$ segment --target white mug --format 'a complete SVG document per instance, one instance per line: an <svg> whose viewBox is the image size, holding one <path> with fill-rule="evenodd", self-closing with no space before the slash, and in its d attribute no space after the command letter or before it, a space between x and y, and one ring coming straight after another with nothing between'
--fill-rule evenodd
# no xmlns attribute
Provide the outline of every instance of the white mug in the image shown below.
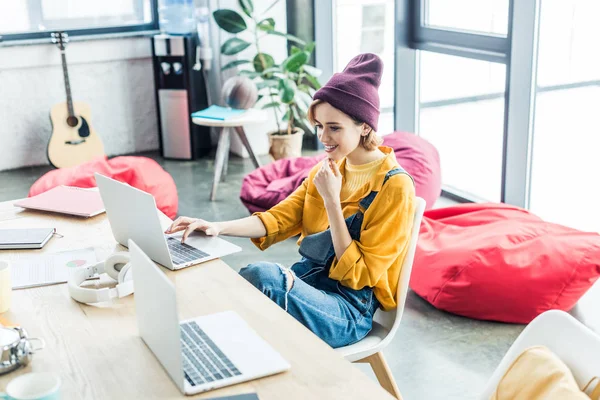
<svg viewBox="0 0 600 400"><path fill-rule="evenodd" d="M59 377L52 373L27 373L16 378L9 382L4 393L0 393L0 399L15 400L59 400L59 390L61 385L61 381Z"/></svg>
<svg viewBox="0 0 600 400"><path fill-rule="evenodd" d="M7 261L0 261L0 313L3 313L9 310L11 303L12 288L10 270L10 263Z"/></svg>

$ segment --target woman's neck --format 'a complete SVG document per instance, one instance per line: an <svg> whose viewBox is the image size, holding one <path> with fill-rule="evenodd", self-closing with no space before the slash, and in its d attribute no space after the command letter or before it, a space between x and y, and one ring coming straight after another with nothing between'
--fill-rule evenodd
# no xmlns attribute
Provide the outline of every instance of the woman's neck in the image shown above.
<svg viewBox="0 0 600 400"><path fill-rule="evenodd" d="M346 156L347 163L351 165L360 165L375 161L382 158L386 156L383 152L381 152L378 148L374 150L367 150L359 146L351 153Z"/></svg>

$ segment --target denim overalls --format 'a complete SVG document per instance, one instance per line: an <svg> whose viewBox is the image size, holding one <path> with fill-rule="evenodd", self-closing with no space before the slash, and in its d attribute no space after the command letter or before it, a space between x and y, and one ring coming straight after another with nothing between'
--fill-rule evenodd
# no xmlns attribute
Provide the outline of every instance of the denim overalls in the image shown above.
<svg viewBox="0 0 600 400"><path fill-rule="evenodd" d="M322 232L307 236L302 241L298 252L303 257L290 268L295 277L291 290L287 290L287 276L284 268L279 264L264 262L251 264L241 270L240 274L323 340L333 347L340 347L354 343L362 339L372 329L372 318L379 305L371 287L365 287L359 290L349 288L328 276L335 254L330 228ZM370 206L378 192L373 191L359 202L360 210L345 220L352 240L359 241L364 213ZM391 176L407 172L400 168L396 168L385 174L384 185Z"/></svg>

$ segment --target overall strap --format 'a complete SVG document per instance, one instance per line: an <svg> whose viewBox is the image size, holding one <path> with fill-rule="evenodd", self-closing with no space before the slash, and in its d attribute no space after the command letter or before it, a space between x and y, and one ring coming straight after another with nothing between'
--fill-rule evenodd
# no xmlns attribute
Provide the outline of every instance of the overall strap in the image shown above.
<svg viewBox="0 0 600 400"><path fill-rule="evenodd" d="M368 209L378 193L377 191L371 191L367 196L360 201L359 206L365 211ZM385 176L383 184L385 184L389 179L391 177L398 174L405 174L409 176L413 182L414 185L414 180L402 167L397 167L387 172Z"/></svg>

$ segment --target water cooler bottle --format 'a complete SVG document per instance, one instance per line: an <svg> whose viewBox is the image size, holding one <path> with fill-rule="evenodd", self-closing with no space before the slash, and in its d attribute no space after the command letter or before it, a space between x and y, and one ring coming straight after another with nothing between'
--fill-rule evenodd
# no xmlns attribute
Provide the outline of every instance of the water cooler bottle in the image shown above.
<svg viewBox="0 0 600 400"><path fill-rule="evenodd" d="M205 82L201 71L194 69L196 49L198 42L197 35L171 35L161 34L153 37L152 42L156 97L159 121L159 132L162 156L169 159L192 160L203 156L211 151L210 128L198 126L192 123L190 113L208 107Z"/></svg>

